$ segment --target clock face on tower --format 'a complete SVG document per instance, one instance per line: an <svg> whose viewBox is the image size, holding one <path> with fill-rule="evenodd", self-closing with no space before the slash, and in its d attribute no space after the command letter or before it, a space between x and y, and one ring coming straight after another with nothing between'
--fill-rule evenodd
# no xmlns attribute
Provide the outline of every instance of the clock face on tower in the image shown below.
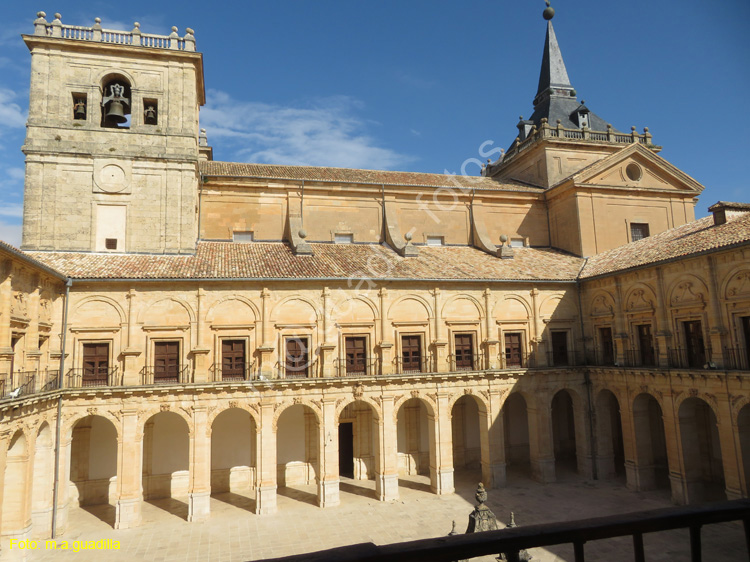
<svg viewBox="0 0 750 562"><path fill-rule="evenodd" d="M106 160L108 161L96 160L94 167L94 177L95 191L105 193L117 194L130 193L131 181L131 167L129 162Z"/></svg>

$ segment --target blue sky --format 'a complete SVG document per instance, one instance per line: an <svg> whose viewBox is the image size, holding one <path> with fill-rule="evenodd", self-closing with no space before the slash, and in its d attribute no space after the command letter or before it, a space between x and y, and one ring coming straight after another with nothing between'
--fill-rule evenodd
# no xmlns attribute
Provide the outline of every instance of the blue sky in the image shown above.
<svg viewBox="0 0 750 562"><path fill-rule="evenodd" d="M480 148L507 147L515 136L518 117L531 115L545 34L542 0L394 1L365 2L352 0L214 2L167 2L134 0L124 3L59 0L52 3L15 2L4 5L0 51L0 239L19 245L23 183L23 140L28 97L29 54L19 35L32 32L36 10L61 13L66 24L91 25L97 15L105 28L130 30L137 20L144 32L168 34L172 25L195 28L198 50L203 51L208 102L200 114L217 160L244 161L477 174ZM706 186L697 208L697 216L705 216L707 207L718 200L749 201L746 147L750 118L744 101L750 88L750 48L746 39L750 5L746 0L701 1L631 0L620 2L552 0L557 12L554 23L572 84L590 109L622 131L649 126L656 144L663 145L662 156Z"/></svg>

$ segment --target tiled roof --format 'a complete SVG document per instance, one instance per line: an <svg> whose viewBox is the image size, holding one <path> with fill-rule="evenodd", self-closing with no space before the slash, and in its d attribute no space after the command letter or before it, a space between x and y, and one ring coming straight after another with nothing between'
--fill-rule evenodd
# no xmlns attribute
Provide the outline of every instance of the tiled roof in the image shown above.
<svg viewBox="0 0 750 562"><path fill-rule="evenodd" d="M0 253L4 252L24 261L31 265L41 269L54 276L62 280L65 278L64 274L49 266L35 259L27 252L25 252L5 242L0 241Z"/></svg>
<svg viewBox="0 0 750 562"><path fill-rule="evenodd" d="M336 244L312 243L313 256L295 256L288 245L279 242L232 243L228 242L200 242L195 256L61 252L28 252L35 258L73 278L102 279L299 279L324 278L328 279L367 278L377 279L494 280L574 280L580 270L583 260L565 253L548 249L514 248L514 259L501 259L467 246L419 247L419 257L403 258L387 247L375 244Z"/></svg>
<svg viewBox="0 0 750 562"><path fill-rule="evenodd" d="M425 173L355 169L343 168L236 163L213 161L201 161L200 166L200 174L207 176L238 177L257 177L261 178L349 183L398 186L448 187L488 190L515 191L540 193L544 190L519 182L505 180L501 182L487 177Z"/></svg>
<svg viewBox="0 0 750 562"><path fill-rule="evenodd" d="M588 278L623 270L696 254L750 241L750 212L720 225L714 226L714 217L710 216L602 253L589 258L581 274L581 278Z"/></svg>

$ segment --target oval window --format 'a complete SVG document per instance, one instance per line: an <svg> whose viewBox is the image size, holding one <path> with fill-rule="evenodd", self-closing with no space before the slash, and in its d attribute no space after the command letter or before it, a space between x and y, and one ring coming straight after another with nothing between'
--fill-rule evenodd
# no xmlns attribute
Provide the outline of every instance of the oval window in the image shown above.
<svg viewBox="0 0 750 562"><path fill-rule="evenodd" d="M625 172L628 178L633 181L639 181L642 177L642 170L640 166L635 163L631 163L627 165Z"/></svg>

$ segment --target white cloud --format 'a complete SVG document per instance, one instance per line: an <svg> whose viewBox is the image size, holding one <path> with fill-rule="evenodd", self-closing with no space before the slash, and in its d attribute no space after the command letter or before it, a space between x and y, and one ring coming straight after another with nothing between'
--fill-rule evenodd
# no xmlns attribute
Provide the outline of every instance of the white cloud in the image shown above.
<svg viewBox="0 0 750 562"><path fill-rule="evenodd" d="M346 96L337 96L310 101L308 107L296 107L254 102L240 102L221 91L209 91L209 104L201 111L201 126L206 128L210 143L218 154L229 152L232 158L248 162L389 169L407 162L410 158L387 148L377 146L377 141L366 133L368 122L355 114L363 108L361 102Z"/></svg>
<svg viewBox="0 0 750 562"><path fill-rule="evenodd" d="M11 224L4 221L0 220L0 240L19 248L21 242L22 226L19 224Z"/></svg>
<svg viewBox="0 0 750 562"><path fill-rule="evenodd" d="M19 105L13 102L17 94L11 90L4 88L0 88L0 127L17 128L21 128L25 127L26 121L26 113Z"/></svg>

